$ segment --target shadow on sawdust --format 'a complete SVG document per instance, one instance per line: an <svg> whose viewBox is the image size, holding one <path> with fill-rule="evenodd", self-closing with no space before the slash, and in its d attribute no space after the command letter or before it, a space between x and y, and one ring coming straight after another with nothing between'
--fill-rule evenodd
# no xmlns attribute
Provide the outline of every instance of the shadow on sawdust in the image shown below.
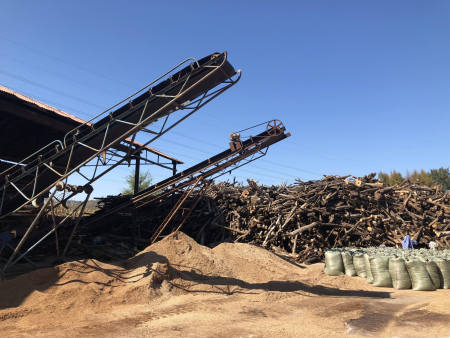
<svg viewBox="0 0 450 338"><path fill-rule="evenodd" d="M80 274L88 274L95 271L99 271L119 281L117 288L122 283L133 283L148 276L153 272L160 273L152 268L153 263L169 263L167 258L154 252L148 252L128 260L124 263L108 264L117 266L117 268L102 268L95 261L89 260L77 261L81 268L72 267L66 268L62 271L57 267L44 268L22 275L10 280L0 281L0 309L16 307L20 306L25 298L35 290L43 292L51 287L56 287L74 283L87 284L91 283L112 286L98 281L85 281L79 278L57 283L70 271L74 271ZM172 286L190 293L213 293L229 295L237 293L258 293L266 291L289 292L297 292L305 294L323 296L346 297L390 298L390 292L354 290L343 290L331 287L318 285L310 285L297 281L281 281L275 280L262 283L250 283L238 278L206 274L196 267L169 265L169 273L170 277L168 281ZM130 276L130 270L146 266L145 272Z"/></svg>

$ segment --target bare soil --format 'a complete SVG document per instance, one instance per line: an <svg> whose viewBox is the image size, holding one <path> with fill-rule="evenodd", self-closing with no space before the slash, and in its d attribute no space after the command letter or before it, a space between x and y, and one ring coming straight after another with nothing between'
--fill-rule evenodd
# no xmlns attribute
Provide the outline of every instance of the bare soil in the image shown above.
<svg viewBox="0 0 450 338"><path fill-rule="evenodd" d="M212 249L200 245L182 233L175 233L124 262L107 264L94 260L74 261L51 268L41 269L0 283L0 337L7 337L249 337L338 337L343 336L450 337L450 290L423 292L373 287L360 278L343 276L331 277L323 274L323 264L305 265L294 264L266 250L246 244L223 243Z"/></svg>

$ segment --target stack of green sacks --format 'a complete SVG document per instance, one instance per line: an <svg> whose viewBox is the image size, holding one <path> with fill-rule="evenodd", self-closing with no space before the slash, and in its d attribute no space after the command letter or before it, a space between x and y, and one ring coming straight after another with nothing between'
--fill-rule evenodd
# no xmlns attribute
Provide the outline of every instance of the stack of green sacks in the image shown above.
<svg viewBox="0 0 450 338"><path fill-rule="evenodd" d="M411 289L419 291L431 291L439 288L446 289L450 289L450 250L406 249L407 250L387 247L370 247L368 248L350 248L330 249L325 252L325 267L324 272L329 275L335 276L339 275L358 276L366 279L367 283L380 287L393 287L396 289Z"/></svg>

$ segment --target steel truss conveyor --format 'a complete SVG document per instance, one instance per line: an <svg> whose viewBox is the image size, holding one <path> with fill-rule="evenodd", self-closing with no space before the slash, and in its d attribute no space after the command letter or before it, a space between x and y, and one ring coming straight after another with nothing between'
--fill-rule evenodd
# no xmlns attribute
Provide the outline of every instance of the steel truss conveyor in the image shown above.
<svg viewBox="0 0 450 338"><path fill-rule="evenodd" d="M194 190L199 187L197 197L184 214L174 230L179 230L201 198L201 194L212 180L265 156L270 146L290 136L280 120L272 120L256 126L266 125L265 130L244 140L241 139L239 132L231 133L230 142L228 149L154 185L132 196L120 204L91 216L83 221L83 227L90 227L100 223L101 219L114 215L125 209L138 209L154 201L175 193L182 193L164 220L154 232L150 242L157 240ZM67 216L58 222L53 219L53 227L44 235L21 254L16 257L11 256L3 271L23 258L50 235L55 234L57 249L59 245L57 231L66 221L71 216ZM64 258L82 217L78 217L72 229L61 255L57 250L57 256ZM75 208L74 213L80 208L79 215L83 214L84 203ZM15 253L21 248L19 244ZM89 192L85 201L89 199Z"/></svg>
<svg viewBox="0 0 450 338"><path fill-rule="evenodd" d="M227 53L215 53L198 60L190 57L140 90L66 134L62 140L56 140L0 173L0 221L32 204L38 211L18 243L13 250L2 270L3 271L23 257L21 249L38 223L40 218L50 210L54 221L54 230L61 224L74 220L74 231L78 224L93 190L91 184L124 162L130 162L133 157L138 156L146 146L167 132L239 81L241 74L227 60ZM59 205L66 206L66 202L81 192L85 194L84 201L70 211L62 220L57 222L54 212ZM126 156L121 157L111 165L106 165L108 151L123 141L130 139ZM150 135L149 140L137 147L135 141L138 132L144 132ZM69 184L68 179L76 175L85 183L76 186ZM89 166L89 174L81 171ZM62 254L68 249L66 244Z"/></svg>
<svg viewBox="0 0 450 338"><path fill-rule="evenodd" d="M159 227L152 236L151 242L153 242L158 238L165 228L197 186L202 185L201 191L205 188L210 181L258 159L265 156L270 146L290 136L290 133L285 133L285 128L281 121L277 120L272 120L256 126L266 125L266 130L254 136L250 136L245 140L241 140L239 131L230 135L230 147L226 150L152 186L134 195L130 199L115 207L89 220L89 224L97 222L102 218L115 214L124 209L129 207L140 208L154 201L162 198L175 192L183 192L175 204ZM178 230L189 216L195 206L199 201L197 200L184 216L181 222L177 226ZM255 127L245 129L246 131ZM201 198L201 193L197 195Z"/></svg>
<svg viewBox="0 0 450 338"><path fill-rule="evenodd" d="M237 82L240 77L240 71L235 71L232 65L228 62L226 53L215 53L199 60L190 58L182 62L163 75L140 90L92 119L67 133L62 140L56 140L31 155L19 163L0 173L0 219L10 213L18 210L31 203L40 208L55 186L63 187L70 175L77 173L85 178L85 185L63 195L61 203L78 193L83 191L89 194L90 184L114 168L116 164L103 171L99 168L104 160L108 149L130 137L131 141L128 153L117 165L139 153L141 149L162 135ZM134 148L131 144L139 131L145 131L151 135L149 140L140 147ZM96 164L92 176L87 177L80 172L81 167L94 160ZM160 120L161 124L156 131L146 127ZM173 121L169 121L169 117L179 111Z"/></svg>

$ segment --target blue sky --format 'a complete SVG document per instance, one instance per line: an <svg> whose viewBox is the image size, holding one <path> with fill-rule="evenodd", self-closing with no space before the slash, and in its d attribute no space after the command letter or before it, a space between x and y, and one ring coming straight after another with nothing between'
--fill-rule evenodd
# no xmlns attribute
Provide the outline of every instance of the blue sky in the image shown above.
<svg viewBox="0 0 450 338"><path fill-rule="evenodd" d="M229 133L274 118L280 118L292 134L291 138L273 146L266 157L233 173L240 180L250 177L266 184L292 182L297 176L303 180L318 179L324 174L361 175L379 171L427 169L450 166L450 1L230 1L226 2L190 1L153 2L147 1L16 1L0 2L0 84L83 118L93 116L143 86L186 57L202 57L216 51L229 51L229 61L243 72L242 81L152 145L190 165L226 148ZM97 196L120 191L129 168L120 168L95 185ZM155 182L168 174L156 168L149 168Z"/></svg>

